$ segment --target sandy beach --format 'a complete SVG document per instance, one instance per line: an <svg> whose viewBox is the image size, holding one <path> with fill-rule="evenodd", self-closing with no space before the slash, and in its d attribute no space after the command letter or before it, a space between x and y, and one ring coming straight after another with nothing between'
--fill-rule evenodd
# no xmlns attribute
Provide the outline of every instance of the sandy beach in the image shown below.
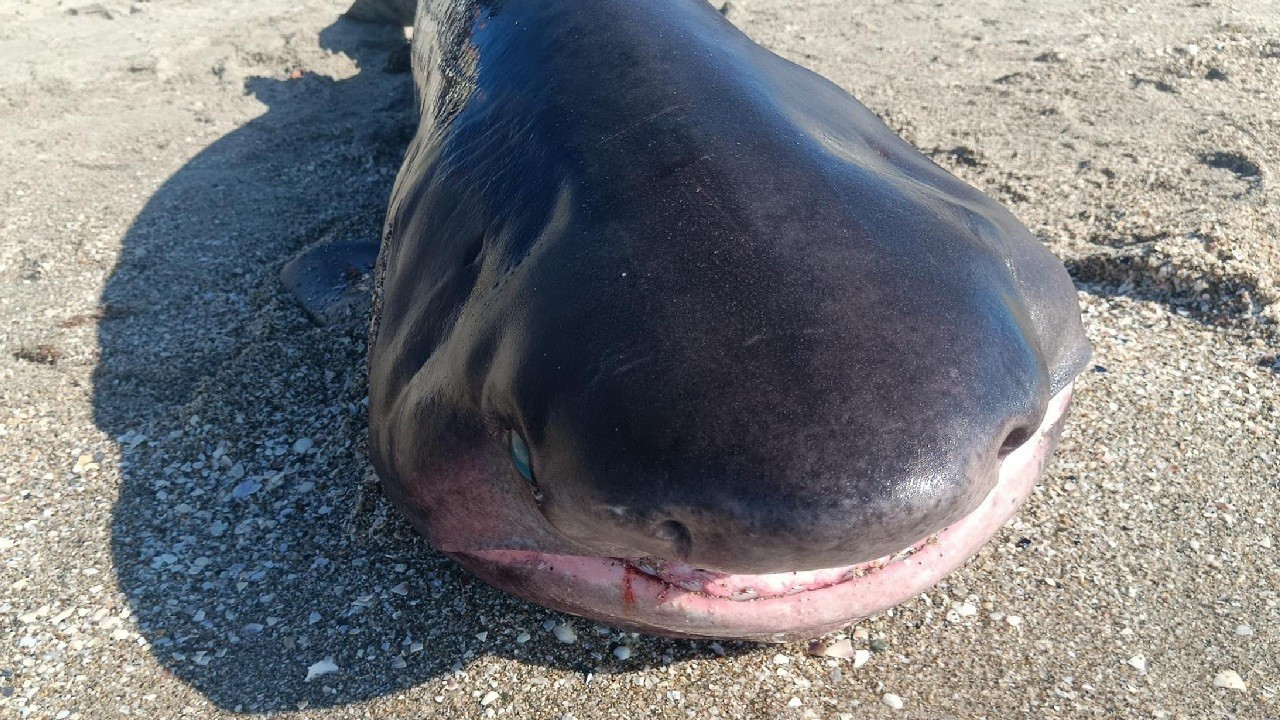
<svg viewBox="0 0 1280 720"><path fill-rule="evenodd" d="M959 0L955 2L730 0L727 17L763 45L843 86L934 161L1004 203L1063 260L1075 279L1095 357L1081 378L1063 442L1027 507L962 570L925 594L822 641L822 648L847 642L853 658L812 655L810 646L678 641L625 634L529 604L482 585L419 539L383 498L366 457L363 332L315 326L279 284L280 265L317 239L377 239L390 187L415 122L409 74L397 72L403 33L340 18L345 2L0 1L0 714L20 718L612 718L1280 718L1280 46L1280 6L1272 0Z"/></svg>

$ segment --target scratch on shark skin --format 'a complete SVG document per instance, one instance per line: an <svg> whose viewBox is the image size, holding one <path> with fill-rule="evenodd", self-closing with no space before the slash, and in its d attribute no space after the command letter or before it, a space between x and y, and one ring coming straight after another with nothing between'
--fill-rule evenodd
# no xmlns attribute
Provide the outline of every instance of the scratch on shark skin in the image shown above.
<svg viewBox="0 0 1280 720"><path fill-rule="evenodd" d="M607 136L601 140L599 144L603 146L612 142L621 136L629 133L652 122L662 116L689 106L686 104L677 104L656 112L635 123L629 125L618 131Z"/></svg>

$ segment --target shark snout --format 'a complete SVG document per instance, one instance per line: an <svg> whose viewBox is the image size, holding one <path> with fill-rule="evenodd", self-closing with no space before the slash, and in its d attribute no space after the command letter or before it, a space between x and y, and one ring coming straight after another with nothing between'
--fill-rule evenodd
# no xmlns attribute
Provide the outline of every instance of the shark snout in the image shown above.
<svg viewBox="0 0 1280 720"><path fill-rule="evenodd" d="M532 451L538 470L540 509L555 529L587 553L626 558L649 558L718 572L763 574L832 568L869 561L913 546L972 512L996 486L1004 459L1033 436L1044 415L1047 399L1028 387L1026 396L1002 406L940 403L913 432L889 424L870 434L865 423L817 421L792 442L716 448L666 447L666 454L625 442L599 452L608 441L598 435L568 439L552 432ZM744 428L726 437L751 434Z"/></svg>

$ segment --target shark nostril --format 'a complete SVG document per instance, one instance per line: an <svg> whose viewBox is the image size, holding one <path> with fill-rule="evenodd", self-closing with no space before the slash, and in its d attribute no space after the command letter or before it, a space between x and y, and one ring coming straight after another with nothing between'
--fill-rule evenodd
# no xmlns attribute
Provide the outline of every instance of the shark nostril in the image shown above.
<svg viewBox="0 0 1280 720"><path fill-rule="evenodd" d="M654 536L672 545L674 549L675 559L683 560L687 559L691 551L692 539L687 527L681 522L674 520L666 520L656 526L653 531Z"/></svg>
<svg viewBox="0 0 1280 720"><path fill-rule="evenodd" d="M1012 430L1007 434L998 451L998 457L1002 459L1006 457L1020 447L1030 439L1034 433L1033 429L1023 427L1019 427Z"/></svg>

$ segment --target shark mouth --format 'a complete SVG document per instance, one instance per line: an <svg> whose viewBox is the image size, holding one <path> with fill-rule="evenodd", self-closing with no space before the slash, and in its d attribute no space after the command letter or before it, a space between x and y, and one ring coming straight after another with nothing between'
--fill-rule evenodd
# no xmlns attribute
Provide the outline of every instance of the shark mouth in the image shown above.
<svg viewBox="0 0 1280 720"><path fill-rule="evenodd" d="M878 559L838 568L754 575L720 573L653 558L623 558L553 555L530 551L498 550L450 553L465 567L490 584L534 602L625 629L673 637L745 639L778 642L816 637L898 604L930 588L976 553L1011 517L1031 493L1061 433L1074 385L1070 384L1053 397L1037 433L1003 459L997 483L979 505L962 519L902 550Z"/></svg>

